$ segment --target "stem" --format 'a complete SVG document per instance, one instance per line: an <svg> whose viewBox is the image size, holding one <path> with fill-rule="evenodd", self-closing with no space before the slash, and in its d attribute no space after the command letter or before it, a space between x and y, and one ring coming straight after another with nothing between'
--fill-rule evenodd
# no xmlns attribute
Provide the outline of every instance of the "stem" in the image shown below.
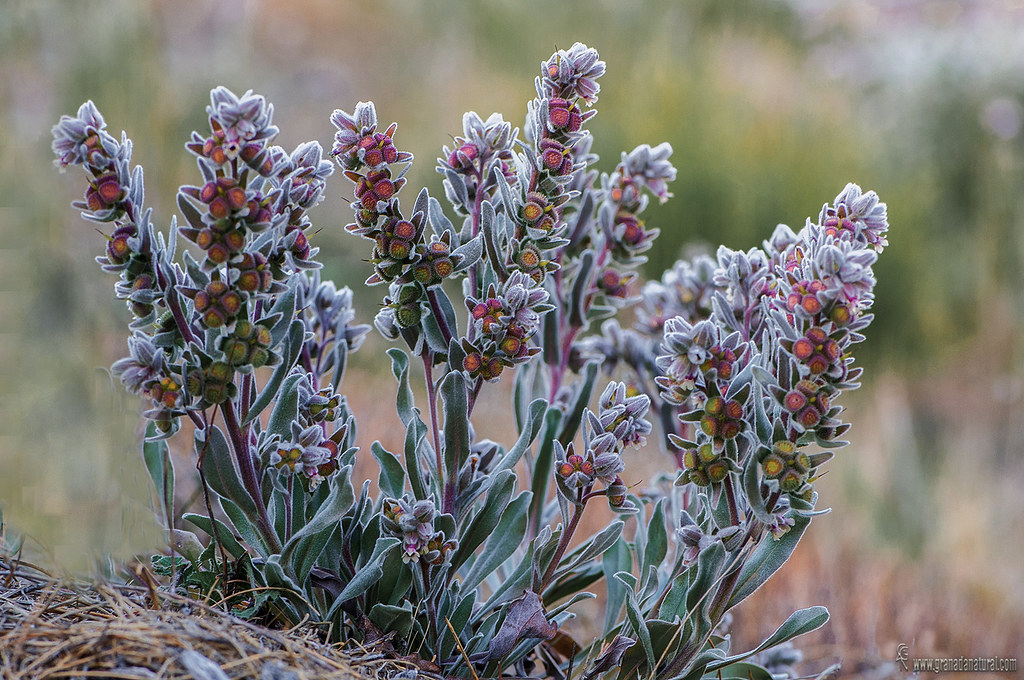
<svg viewBox="0 0 1024 680"><path fill-rule="evenodd" d="M475 238L479 235L482 204L484 195L482 170L477 168L476 173L477 185L477 189L472 212L472 237ZM470 289L474 295L478 294L478 269L480 266L480 262L478 262L469 268L468 274L470 285ZM473 329L471 325L468 332L470 341L472 341Z"/></svg>
<svg viewBox="0 0 1024 680"><path fill-rule="evenodd" d="M452 331L448 326L447 322L441 310L440 304L437 297L436 287L433 286L427 289L427 295L431 310L441 332L446 345L450 345L453 335Z"/></svg>
<svg viewBox="0 0 1024 680"><path fill-rule="evenodd" d="M437 405L436 386L432 377L432 366L433 352L425 347L424 352L421 356L424 364L424 373L427 393L432 435L435 453L435 458L439 476L442 470L442 461L440 443L440 437L437 416Z"/></svg>
<svg viewBox="0 0 1024 680"><path fill-rule="evenodd" d="M559 563L565 552L579 524L580 519L585 508L585 504L589 497L584 497L582 488L577 491L577 503L574 507L574 511L568 525L563 532L560 538L557 548L537 590L537 594L542 594L551 581Z"/></svg>
<svg viewBox="0 0 1024 680"><path fill-rule="evenodd" d="M246 432L240 428L233 405L229 403L221 409L241 476L243 484L257 508L256 526L266 541L271 553L278 553L281 549L281 544L267 513L267 509L263 501L255 466L247 442Z"/></svg>
<svg viewBox="0 0 1024 680"><path fill-rule="evenodd" d="M287 483L287 502L285 506L285 540L291 539L292 534L292 505L292 495L294 491L294 475L289 475Z"/></svg>
<svg viewBox="0 0 1024 680"><path fill-rule="evenodd" d="M729 512L731 526L738 526L739 524L738 508L731 475L725 479L725 489Z"/></svg>
<svg viewBox="0 0 1024 680"><path fill-rule="evenodd" d="M475 382L472 390L469 396L467 416L471 416L484 381L481 377L478 377Z"/></svg>

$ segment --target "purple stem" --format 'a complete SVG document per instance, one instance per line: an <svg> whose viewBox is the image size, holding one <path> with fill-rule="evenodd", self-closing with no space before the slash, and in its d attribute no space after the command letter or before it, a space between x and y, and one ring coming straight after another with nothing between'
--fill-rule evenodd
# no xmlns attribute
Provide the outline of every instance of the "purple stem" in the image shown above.
<svg viewBox="0 0 1024 680"><path fill-rule="evenodd" d="M243 483L257 509L256 526L267 542L270 552L275 553L280 552L281 544L267 513L267 509L262 499L258 478L250 449L247 442L247 430L243 431L239 424L233 405L229 402L221 409Z"/></svg>

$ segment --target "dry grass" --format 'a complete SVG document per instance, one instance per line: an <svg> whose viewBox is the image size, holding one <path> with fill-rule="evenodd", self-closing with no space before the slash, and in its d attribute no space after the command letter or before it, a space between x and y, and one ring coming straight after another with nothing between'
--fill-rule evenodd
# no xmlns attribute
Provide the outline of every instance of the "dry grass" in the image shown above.
<svg viewBox="0 0 1024 680"><path fill-rule="evenodd" d="M378 649L340 649L320 643L313 628L303 627L282 631L268 630L193 600L143 588L55 580L38 568L0 556L0 676L6 680L45 680L63 678L238 680L251 678L262 680L354 680L392 677L409 667L385 657Z"/></svg>

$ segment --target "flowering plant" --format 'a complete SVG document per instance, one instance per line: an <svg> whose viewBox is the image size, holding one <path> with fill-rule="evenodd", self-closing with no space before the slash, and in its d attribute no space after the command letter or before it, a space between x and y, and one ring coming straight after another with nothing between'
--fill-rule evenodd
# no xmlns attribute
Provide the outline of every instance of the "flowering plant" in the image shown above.
<svg viewBox="0 0 1024 680"><path fill-rule="evenodd" d="M605 68L596 51L578 43L543 62L522 134L499 115L465 114L462 130L437 161L450 211L423 189L406 209L399 203L412 155L396 147L396 125L381 126L372 102L334 113L333 158L354 185L350 233L370 240L371 284L387 288L373 326L397 345L388 350L405 437L401 452L370 446L379 469L376 491L352 480L356 424L341 391L348 353L358 349L370 326L353 324L352 293L320 278L309 213L322 196L333 166L315 141L288 152L274 145L273 109L261 96L212 91L208 133L194 133L186 147L196 158L202 182L177 194L183 223L172 220L168 239L154 227L144 203L141 168L130 169L132 142L112 137L91 101L53 127L58 164L83 166L90 184L78 207L86 219L110 225L102 268L120 276L115 291L132 313L127 356L111 369L127 388L147 399L144 459L156 487L173 546L153 564L177 586L223 600L242 616L329 623L332 638L376 642L425 669L454 677L496 677L507 671L556 677L768 677L769 650L826 622L822 606L794 612L756 650L729 651L728 613L785 563L815 513L814 480L845 429L835 397L857 384L850 350L871 318L872 265L885 243L886 211L875 195L850 185L798 233L781 225L763 247L682 262L632 298L632 285L658 231L640 218L652 197L665 202L675 173L668 143L626 152L612 174L598 174L587 128ZM516 441L505 446L477 434L472 417L482 388L513 372ZM677 474L633 494L623 453L654 436L650 415L661 427L658 440L673 453ZM174 503L174 472L167 440L190 431L204 496L203 512L179 512ZM604 614L591 641L575 641L560 628L599 580L606 592ZM578 536L583 514L598 501L619 516L592 536ZM415 407L411 359L421 363L427 411ZM618 312L630 304L637 312L635 327L623 329ZM602 367L611 378L592 405ZM209 537L201 542L184 521ZM195 246L178 252L179 237Z"/></svg>

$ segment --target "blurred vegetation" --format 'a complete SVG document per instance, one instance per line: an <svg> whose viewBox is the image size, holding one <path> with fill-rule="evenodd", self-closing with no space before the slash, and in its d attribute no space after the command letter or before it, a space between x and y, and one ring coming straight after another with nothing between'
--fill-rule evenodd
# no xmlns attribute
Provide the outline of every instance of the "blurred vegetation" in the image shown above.
<svg viewBox="0 0 1024 680"><path fill-rule="evenodd" d="M922 559L939 559L964 538L981 557L955 554L966 566L996 556L995 578L1021 578L999 540L1024 520L1024 510L1012 480L1024 480L1024 382L1021 339L1024 308L1024 50L1019 39L1024 10L1007 0L842 3L837 0L651 0L642 4L600 0L446 3L231 0L183 5L169 0L5 0L0 6L0 170L6 190L0 197L0 309L6 317L0 344L4 428L0 435L0 504L29 509L7 518L78 511L85 499L120 498L133 507L149 502L134 473L134 416L109 416L134 404L114 403L98 367L108 365L123 352L123 309L107 297L111 284L90 260L102 248L100 238L66 206L80 191L80 180L57 177L51 163L49 126L93 98L115 132L123 128L136 141L134 161L146 167L147 197L159 224L169 224L178 184L196 182L195 167L182 147L191 130L201 128L211 86L254 89L274 103L283 147L312 138L331 146L330 111L372 98L382 119L399 121L398 144L417 156L409 181L442 193L433 165L443 143L460 132L462 111L499 112L521 125L539 63L555 48L582 41L598 48L608 67L592 128L603 171L612 171L620 153L642 143L672 142L679 174L672 201L648 210L647 222L663 231L645 272L653 278L695 246L758 246L779 221L798 227L851 181L877 191L889 207L891 245L878 264L877 319L859 353L867 368L865 388L851 404L855 445L838 457L827 490L843 513L860 511L865 530ZM353 287L367 321L384 291L357 289L369 272L362 246L342 233L351 215L342 181L316 214L326 276ZM989 535L979 537L964 508L990 522ZM97 530L90 539L116 550L117 541ZM64 475L60 493L47 501L47 485ZM356 355L357 367L376 360L365 351ZM147 524L125 510L126 526ZM74 541L73 526L54 541Z"/></svg>

